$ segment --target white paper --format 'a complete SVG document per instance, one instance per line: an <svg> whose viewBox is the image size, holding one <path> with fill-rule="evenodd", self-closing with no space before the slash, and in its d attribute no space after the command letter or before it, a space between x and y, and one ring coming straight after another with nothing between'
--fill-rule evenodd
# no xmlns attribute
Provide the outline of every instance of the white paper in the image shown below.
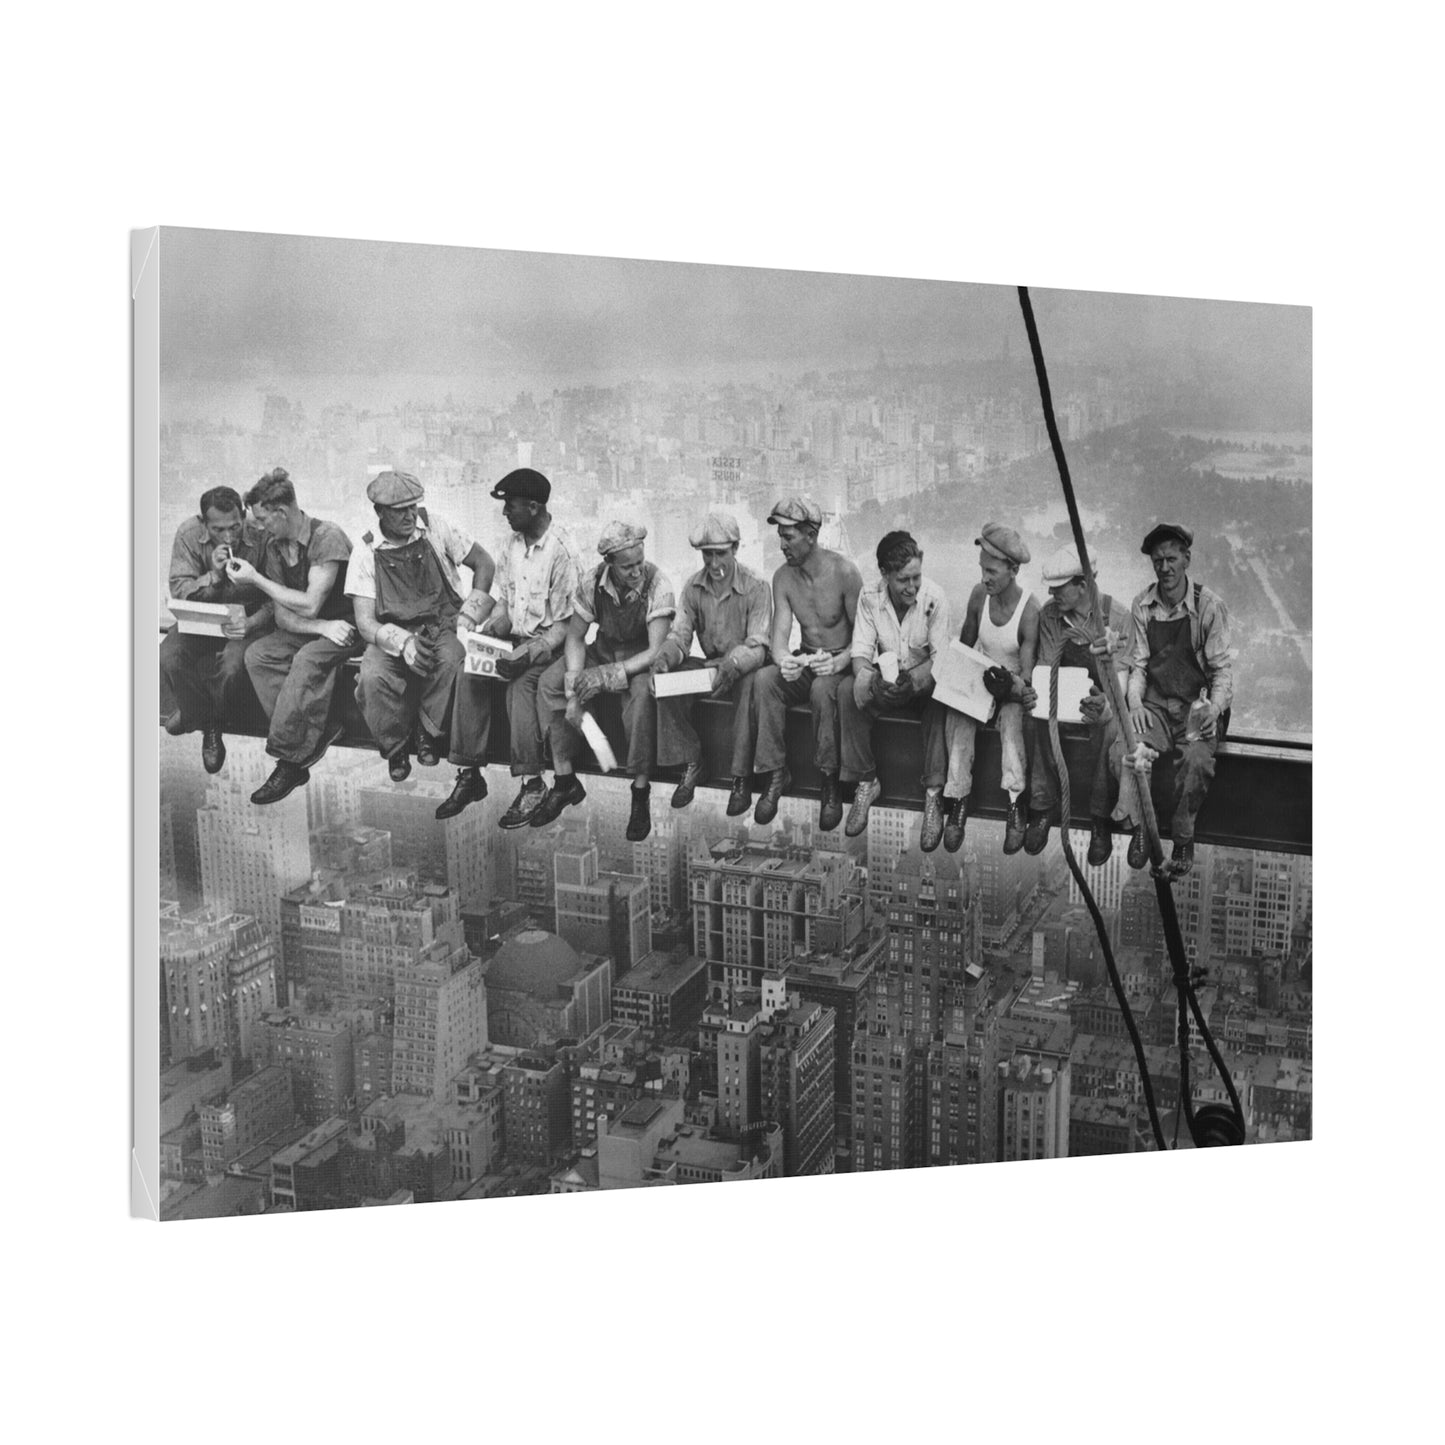
<svg viewBox="0 0 1445 1445"><path fill-rule="evenodd" d="M167 598L167 607L176 620L178 630L184 634L223 638L225 625L243 622L246 613L241 603L210 603L188 599L182 600Z"/></svg>
<svg viewBox="0 0 1445 1445"><path fill-rule="evenodd" d="M955 639L951 641L934 665L934 697L945 705L981 721L986 721L993 715L995 700L983 682L983 673L997 664L995 660Z"/></svg>
<svg viewBox="0 0 1445 1445"><path fill-rule="evenodd" d="M467 631L465 645L464 670L466 674L478 676L496 676L496 661L501 657L511 655L515 649L510 641L474 631Z"/></svg>
<svg viewBox="0 0 1445 1445"><path fill-rule="evenodd" d="M1057 717L1060 722L1078 722L1083 720L1079 704L1090 691L1094 679L1086 667L1060 666L1059 671L1059 687ZM1032 685L1039 698L1032 712L1034 717L1047 720L1049 713L1050 667L1042 664L1035 667L1032 676Z"/></svg>
<svg viewBox="0 0 1445 1445"><path fill-rule="evenodd" d="M653 675L652 684L654 695L660 698L711 692L715 681L715 670L711 668L689 669Z"/></svg>
<svg viewBox="0 0 1445 1445"><path fill-rule="evenodd" d="M614 771L617 766L617 759L600 726L590 712L584 710L581 715L581 730L599 765L605 771Z"/></svg>

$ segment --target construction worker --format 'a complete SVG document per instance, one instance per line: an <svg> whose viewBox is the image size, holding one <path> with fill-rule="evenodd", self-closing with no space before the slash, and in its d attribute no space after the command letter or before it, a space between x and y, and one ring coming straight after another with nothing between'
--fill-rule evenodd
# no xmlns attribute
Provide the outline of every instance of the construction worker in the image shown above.
<svg viewBox="0 0 1445 1445"><path fill-rule="evenodd" d="M1165 871L1173 878L1187 874L1193 866L1195 820L1214 775L1217 745L1226 732L1233 693L1233 657L1227 608L1218 594L1187 577L1194 534L1180 523L1160 522L1146 534L1140 550L1149 557L1157 579L1134 599L1131 610L1131 640L1128 706L1138 740L1155 754L1176 759L1172 829L1173 850ZM1136 818L1127 861L1140 869L1148 859L1142 821Z"/></svg>
<svg viewBox="0 0 1445 1445"><path fill-rule="evenodd" d="M740 816L750 808L753 741L753 689L757 672L766 660L773 602L767 582L736 560L741 535L735 518L726 512L710 511L690 533L689 544L702 553L704 567L688 578L678 598L678 610L670 632L650 667L654 676L679 669L713 667L716 673L710 696L732 700L736 706L732 731L731 786L726 811L729 816ZM691 803L702 774L701 743L693 723L693 696L657 699L658 766L684 765L684 773L672 795L671 806L679 809ZM689 656L694 637L703 651L701 659Z"/></svg>
<svg viewBox="0 0 1445 1445"><path fill-rule="evenodd" d="M998 702L996 721L1002 744L1002 784L1010 799L1003 850L1008 855L1023 847L1027 822L1027 763L1023 699L1032 671L1038 635L1038 603L1018 584L1019 567L1030 560L1030 551L1015 529L990 521L977 539L981 579L971 592L959 639L995 661L988 683ZM962 842L971 787L977 721L969 716L949 708L945 728L949 756L945 786L945 848L956 849Z"/></svg>
<svg viewBox="0 0 1445 1445"><path fill-rule="evenodd" d="M646 526L616 520L606 527L596 547L603 561L581 578L574 599L562 656L544 672L538 688L538 716L548 721L555 770L553 784L528 821L532 827L546 826L587 795L574 772L574 761L583 741L579 730L584 709L603 692L624 693L623 724L627 741L626 770L632 777L631 811L625 838L640 842L650 834L650 774L655 762L656 714L651 689L651 665L667 637L676 608L672 585L656 564L645 560ZM595 621L598 633L590 646L584 639Z"/></svg>
<svg viewBox="0 0 1445 1445"><path fill-rule="evenodd" d="M209 489L200 498L199 513L181 524L174 537L168 584L171 599L244 605L245 622L224 625L222 638L186 634L172 627L159 646L160 669L175 706L163 725L174 736L199 729L202 733L202 760L206 772L216 774L224 764L223 719L244 707L247 687L244 657L250 644L273 623L273 605L256 587L239 585L225 569L229 557L236 556L255 564L261 555L266 534L247 522L241 497L233 488L222 486Z"/></svg>
<svg viewBox="0 0 1445 1445"><path fill-rule="evenodd" d="M823 776L818 829L831 832L843 817L840 783L839 693L851 669L852 632L863 578L851 559L817 544L823 512L809 497L797 496L780 500L768 516L769 525L776 525L785 564L775 572L772 584L774 609L770 649L774 661L760 670L754 692L757 722L755 769L769 779L754 811L754 821L766 825L775 818L780 798L791 780L786 764L785 723L787 706L808 700L813 716L814 757ZM790 647L794 619L800 624L801 652L795 656Z"/></svg>
<svg viewBox="0 0 1445 1445"><path fill-rule="evenodd" d="M350 540L338 524L308 516L298 505L294 487L285 468L277 467L259 479L245 499L268 536L257 567L234 554L226 565L235 582L256 586L273 603L275 626L247 650L244 664L269 722L266 753L277 761L271 774L250 797L258 805L275 803L309 780L309 772L338 734L328 721L337 677L344 661L361 650L345 588Z"/></svg>
<svg viewBox="0 0 1445 1445"><path fill-rule="evenodd" d="M1090 638L1090 592L1076 548L1067 545L1053 555L1043 569L1043 580L1050 597L1039 612L1037 666L1085 668L1091 675L1092 685L1080 708L1088 727L1087 743L1091 784L1089 804L1091 833L1087 856L1090 865L1101 866L1113 853L1111 814L1116 802L1117 787L1108 752L1117 730L1102 669L1108 656L1123 679L1128 673L1129 613L1107 594L1099 594L1099 608L1107 630L1103 638ZM1035 856L1045 849L1051 825L1061 824L1059 781L1046 719L1034 719L1035 747L1030 776L1030 815L1025 836L1025 852ZM1032 710L1037 700L1032 687L1026 687L1022 706ZM1088 562L1097 580L1097 560L1091 555Z"/></svg>
<svg viewBox="0 0 1445 1445"><path fill-rule="evenodd" d="M948 765L944 734L946 709L932 698L934 663L950 641L949 606L942 588L922 575L922 549L908 532L892 531L881 539L875 552L881 580L860 592L852 639L852 683L839 694L843 782L856 781L856 790L845 827L847 837L866 832L869 809L880 793L872 742L872 722L884 709L922 717L924 753L922 851L936 850L944 829L942 791Z"/></svg>
<svg viewBox="0 0 1445 1445"><path fill-rule="evenodd" d="M380 537L368 532L352 552L346 589L355 607L356 623L366 647L355 694L361 711L386 760L392 781L404 781L411 772L410 754L414 736L417 761L424 766L435 765L448 737L454 685L466 651L458 633L478 624L494 607L488 592L495 568L491 556L465 532L423 507L424 489L415 475L385 470L368 483L367 496L376 511ZM472 573L472 588L464 597L459 569L464 564ZM485 781L479 778L481 796L485 796Z"/></svg>
<svg viewBox="0 0 1445 1445"><path fill-rule="evenodd" d="M503 503L503 516L511 532L500 553L491 589L497 605L475 630L510 641L514 651L498 659L496 669L505 691L512 775L523 780L517 795L498 823L503 830L524 827L545 796L543 728L538 716L537 694L542 675L561 653L580 573L580 557L571 536L549 514L550 480L538 471L525 467L506 474L489 494ZM459 768L454 793L435 810L438 818L451 817L487 792L481 769L486 762L496 682L458 673L453 709L450 761Z"/></svg>

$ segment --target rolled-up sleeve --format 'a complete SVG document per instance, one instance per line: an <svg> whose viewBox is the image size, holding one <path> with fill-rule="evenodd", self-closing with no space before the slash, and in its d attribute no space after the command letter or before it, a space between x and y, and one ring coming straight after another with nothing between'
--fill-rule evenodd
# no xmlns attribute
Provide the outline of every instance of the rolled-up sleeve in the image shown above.
<svg viewBox="0 0 1445 1445"><path fill-rule="evenodd" d="M650 590L646 619L649 623L660 618L671 618L676 614L677 606L673 587L666 575L660 569L654 574Z"/></svg>
<svg viewBox="0 0 1445 1445"><path fill-rule="evenodd" d="M772 621L772 596L770 587L760 578L753 582L747 601L746 632L742 645L733 650L732 659L742 672L750 672L761 666L767 655Z"/></svg>
<svg viewBox="0 0 1445 1445"><path fill-rule="evenodd" d="M345 589L345 595L375 600L376 595L374 554L372 546L363 540L354 545L348 558Z"/></svg>
<svg viewBox="0 0 1445 1445"><path fill-rule="evenodd" d="M1132 707L1142 703L1146 684L1149 655L1146 602L1148 591L1135 598L1131 608L1130 623L1130 645L1127 660L1130 669L1128 683L1128 701Z"/></svg>
<svg viewBox="0 0 1445 1445"><path fill-rule="evenodd" d="M589 626L596 621L595 594L597 583L595 572L590 572L578 580L573 591L569 613L576 616Z"/></svg>
<svg viewBox="0 0 1445 1445"><path fill-rule="evenodd" d="M872 661L877 650L878 640L877 620L874 609L875 594L869 590L860 594L855 618L850 652L854 659L867 663Z"/></svg>
<svg viewBox="0 0 1445 1445"><path fill-rule="evenodd" d="M1227 609L1223 601L1216 595L1212 595L1201 607L1200 623L1202 647L1205 663L1210 679L1210 699L1221 711L1231 706L1233 693L1232 668L1234 653L1231 643L1231 629Z"/></svg>
<svg viewBox="0 0 1445 1445"><path fill-rule="evenodd" d="M178 600L211 601L218 595L218 589L212 584L201 544L190 524L183 524L177 531L174 539L168 579L169 596Z"/></svg>
<svg viewBox="0 0 1445 1445"><path fill-rule="evenodd" d="M677 661L685 660L690 652L697 621L695 614L696 601L694 587L690 584L686 584L679 599L674 622L667 639L668 647L677 647Z"/></svg>

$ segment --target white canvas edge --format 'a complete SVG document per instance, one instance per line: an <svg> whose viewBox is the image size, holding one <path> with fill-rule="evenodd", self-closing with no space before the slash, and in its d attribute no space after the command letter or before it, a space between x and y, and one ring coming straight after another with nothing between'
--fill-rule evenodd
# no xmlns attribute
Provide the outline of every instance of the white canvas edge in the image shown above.
<svg viewBox="0 0 1445 1445"><path fill-rule="evenodd" d="M159 796L159 758L155 711L159 682L159 660L153 583L159 567L159 305L160 227L131 232L132 334L132 568L133 601L132 732L134 769L132 783L133 853L132 960L133 982L132 1057L133 1061L131 1215L159 1221L160 1144L159 921L155 903L159 887L159 809L150 803Z"/></svg>

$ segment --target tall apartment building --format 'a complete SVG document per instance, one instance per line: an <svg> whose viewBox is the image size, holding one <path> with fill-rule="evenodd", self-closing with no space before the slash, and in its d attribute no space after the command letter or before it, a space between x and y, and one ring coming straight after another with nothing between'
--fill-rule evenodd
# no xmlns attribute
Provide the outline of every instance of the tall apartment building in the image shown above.
<svg viewBox="0 0 1445 1445"><path fill-rule="evenodd" d="M771 1015L761 1034L759 1068L761 1119L782 1128L783 1173L790 1177L834 1173L834 1081L836 1048L835 1017L833 1010L795 995L769 1005L770 987L784 988L781 977L765 982L765 1008Z"/></svg>
<svg viewBox="0 0 1445 1445"><path fill-rule="evenodd" d="M264 1068L229 1089L222 1099L198 1105L205 1169L207 1173L221 1173L238 1156L290 1125L295 1119L290 1075L282 1068L273 1066Z"/></svg>
<svg viewBox="0 0 1445 1445"><path fill-rule="evenodd" d="M646 840L632 844L629 873L648 879L650 910L655 913L670 913L687 908L687 880L686 861L690 831L687 817L679 812L653 820L652 831Z"/></svg>
<svg viewBox="0 0 1445 1445"><path fill-rule="evenodd" d="M554 854L554 900L557 934L581 952L606 955L613 959L614 976L627 972L645 958L652 948L650 887L646 877L600 871L597 845L560 846Z"/></svg>
<svg viewBox="0 0 1445 1445"><path fill-rule="evenodd" d="M487 1002L482 963L473 959L464 946L439 941L423 951L416 962L399 967L396 978L392 1073L395 1092L426 1095L443 1102L451 1096L451 1080L466 1064L470 1055L487 1043Z"/></svg>
<svg viewBox="0 0 1445 1445"><path fill-rule="evenodd" d="M492 850L496 829L492 797L441 823L435 817L436 806L449 795L449 785L436 780L412 778L403 783L360 789L360 821L367 826L391 832L394 865L414 872L424 881L445 883L456 895L462 907L485 907L495 892Z"/></svg>
<svg viewBox="0 0 1445 1445"><path fill-rule="evenodd" d="M354 1020L347 1015L275 1012L264 1017L258 1032L257 1063L262 1066L281 1066L290 1076L296 1113L303 1123L316 1124L331 1116L346 1114L355 1093Z"/></svg>
<svg viewBox="0 0 1445 1445"><path fill-rule="evenodd" d="M250 1057L261 1016L276 1007L278 967L274 942L253 917L242 914L219 916L205 908L187 916L171 910L161 917L159 946L164 1053L173 1062L214 1049L236 1059Z"/></svg>

